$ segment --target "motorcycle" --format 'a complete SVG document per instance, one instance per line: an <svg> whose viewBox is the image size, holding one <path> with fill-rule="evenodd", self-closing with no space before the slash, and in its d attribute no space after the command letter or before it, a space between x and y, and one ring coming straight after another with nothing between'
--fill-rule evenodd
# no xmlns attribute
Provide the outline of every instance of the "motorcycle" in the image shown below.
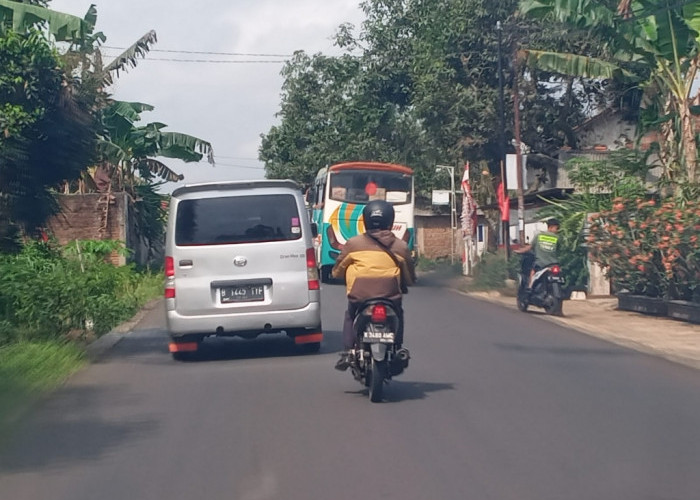
<svg viewBox="0 0 700 500"><path fill-rule="evenodd" d="M526 312L529 306L532 305L543 308L547 314L561 316L563 313L563 298L562 289L564 284L564 280L561 268L559 264L551 264L537 271L533 277L531 290L527 288L530 280L530 270L535 256L527 256L523 259L521 271L519 275L519 283L517 297L517 306L520 311Z"/></svg>
<svg viewBox="0 0 700 500"><path fill-rule="evenodd" d="M358 308L353 324L356 337L355 348L350 351L350 368L354 378L368 387L370 400L374 402L380 402L383 398L384 384L403 372L408 365L410 357L409 351L396 343L398 333L402 327L402 317L392 301L385 299L371 299L366 301Z"/></svg>

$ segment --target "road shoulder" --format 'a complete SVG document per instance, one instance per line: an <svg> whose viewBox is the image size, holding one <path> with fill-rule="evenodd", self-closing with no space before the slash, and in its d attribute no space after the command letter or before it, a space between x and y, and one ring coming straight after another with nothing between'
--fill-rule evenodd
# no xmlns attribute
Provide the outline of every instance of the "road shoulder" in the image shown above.
<svg viewBox="0 0 700 500"><path fill-rule="evenodd" d="M700 326L667 318L650 316L617 309L617 299L613 297L580 300L569 300L564 302L564 317L558 317L541 314L536 315L544 320L553 322L591 336L644 353L656 356L696 369L700 369ZM467 292L451 287L454 292L480 300L484 300L517 310L514 297L504 296L498 292Z"/></svg>

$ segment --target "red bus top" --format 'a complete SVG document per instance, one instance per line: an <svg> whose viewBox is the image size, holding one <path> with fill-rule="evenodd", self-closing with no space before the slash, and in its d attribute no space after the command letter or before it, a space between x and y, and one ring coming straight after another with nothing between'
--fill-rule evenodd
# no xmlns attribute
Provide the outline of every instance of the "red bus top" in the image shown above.
<svg viewBox="0 0 700 500"><path fill-rule="evenodd" d="M404 174L413 175L413 169L402 165L397 164L374 162L347 162L333 165L329 167L329 171L334 172L345 170L375 170L384 171L399 172Z"/></svg>

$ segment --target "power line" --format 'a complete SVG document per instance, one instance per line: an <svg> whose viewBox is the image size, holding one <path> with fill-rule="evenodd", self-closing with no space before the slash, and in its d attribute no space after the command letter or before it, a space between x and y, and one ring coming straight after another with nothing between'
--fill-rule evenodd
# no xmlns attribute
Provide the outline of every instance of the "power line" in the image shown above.
<svg viewBox="0 0 700 500"><path fill-rule="evenodd" d="M251 161L259 161L259 159L258 158L248 157L237 157L233 156L215 155L215 158L219 158L236 160Z"/></svg>
<svg viewBox="0 0 700 500"><path fill-rule="evenodd" d="M288 62L285 60L222 60L200 59L184 59L162 58L153 58L149 57L142 60L145 61L159 61L174 62L197 63L206 63L229 64L282 64ZM105 54L105 57L111 58L115 58L118 56L109 55Z"/></svg>
<svg viewBox="0 0 700 500"><path fill-rule="evenodd" d="M215 165L216 166L232 167L239 168L249 169L260 170L264 170L264 166L256 166L242 165L236 164L222 163L216 162Z"/></svg>
<svg viewBox="0 0 700 500"><path fill-rule="evenodd" d="M279 54L257 53L246 53L226 52L204 51L171 50L161 49L150 49L150 52L178 53L185 54L212 55L240 56L253 57L292 57L292 54ZM126 50L126 47L105 46L102 48L120 50Z"/></svg>

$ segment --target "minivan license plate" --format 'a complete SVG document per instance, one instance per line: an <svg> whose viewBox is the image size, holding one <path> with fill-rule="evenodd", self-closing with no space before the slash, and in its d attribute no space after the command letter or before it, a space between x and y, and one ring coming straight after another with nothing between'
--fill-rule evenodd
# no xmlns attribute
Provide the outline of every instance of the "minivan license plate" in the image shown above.
<svg viewBox="0 0 700 500"><path fill-rule="evenodd" d="M221 287L220 292L221 302L224 303L240 302L263 301L264 299L264 285L244 285L238 286Z"/></svg>

